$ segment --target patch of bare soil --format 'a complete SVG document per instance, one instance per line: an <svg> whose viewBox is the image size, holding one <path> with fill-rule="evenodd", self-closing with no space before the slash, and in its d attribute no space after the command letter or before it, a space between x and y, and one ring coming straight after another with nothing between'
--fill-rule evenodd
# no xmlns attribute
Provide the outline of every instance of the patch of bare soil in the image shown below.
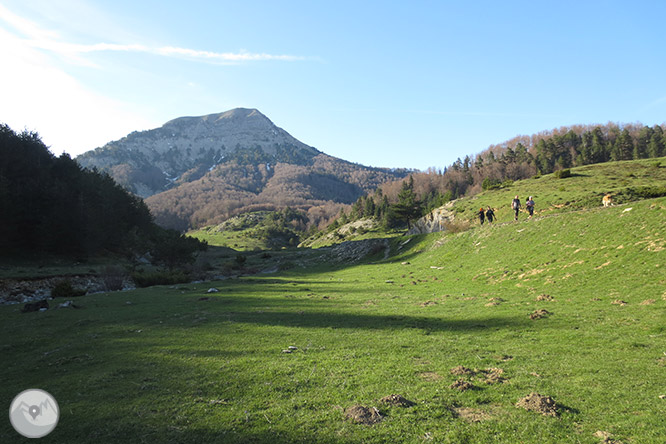
<svg viewBox="0 0 666 444"><path fill-rule="evenodd" d="M535 320L544 318L552 314L552 313L544 309L539 309L531 313L529 317L531 320Z"/></svg>
<svg viewBox="0 0 666 444"><path fill-rule="evenodd" d="M436 305L437 303L434 301L428 300L430 301L426 301L420 304L421 307L424 307Z"/></svg>
<svg viewBox="0 0 666 444"><path fill-rule="evenodd" d="M477 388L473 385L473 384L463 379L457 379L450 387L450 388L455 389L462 391L464 391Z"/></svg>
<svg viewBox="0 0 666 444"><path fill-rule="evenodd" d="M550 397L541 395L535 392L533 392L521 399L516 403L516 407L525 409L529 411L534 411L545 416L557 416L557 403Z"/></svg>
<svg viewBox="0 0 666 444"><path fill-rule="evenodd" d="M355 405L344 410L345 418L355 423L371 426L381 421L382 417L377 408L373 407L367 407L360 405Z"/></svg>
<svg viewBox="0 0 666 444"><path fill-rule="evenodd" d="M500 368L490 368L485 370L481 371L485 376L486 378L484 382L487 384L503 383L509 381L503 376L504 370Z"/></svg>
<svg viewBox="0 0 666 444"><path fill-rule="evenodd" d="M540 294L542 295L537 296L536 301L540 302L541 301L554 301L554 297L550 296L552 295L544 294Z"/></svg>
<svg viewBox="0 0 666 444"><path fill-rule="evenodd" d="M652 305L656 303L656 300L654 299L648 299L643 301L638 305Z"/></svg>
<svg viewBox="0 0 666 444"><path fill-rule="evenodd" d="M409 400L398 394L393 394L380 399L380 402L386 404L394 406L405 407L410 407L416 405L415 403Z"/></svg>
<svg viewBox="0 0 666 444"><path fill-rule="evenodd" d="M466 407L460 407L452 409L458 417L466 421L471 422L481 422L490 419L491 415L488 413L479 409L477 409Z"/></svg>
<svg viewBox="0 0 666 444"><path fill-rule="evenodd" d="M442 379L442 376L435 372L423 372L419 374L421 378L422 378L427 381L432 382L437 381Z"/></svg>
<svg viewBox="0 0 666 444"><path fill-rule="evenodd" d="M608 432L604 431L597 431L592 435L600 439L602 444L622 444L621 441L617 440L611 438L612 434Z"/></svg>
<svg viewBox="0 0 666 444"><path fill-rule="evenodd" d="M627 306L627 302L622 300L617 299L610 303L613 305Z"/></svg>
<svg viewBox="0 0 666 444"><path fill-rule="evenodd" d="M451 369L450 372L451 374L459 376L465 375L469 375L470 376L475 374L475 371L466 367L460 365Z"/></svg>

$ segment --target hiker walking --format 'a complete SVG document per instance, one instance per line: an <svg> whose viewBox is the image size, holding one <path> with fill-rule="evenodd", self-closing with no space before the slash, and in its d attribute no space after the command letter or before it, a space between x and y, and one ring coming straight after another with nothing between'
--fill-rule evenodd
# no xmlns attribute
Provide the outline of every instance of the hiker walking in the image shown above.
<svg viewBox="0 0 666 444"><path fill-rule="evenodd" d="M484 224L485 216L485 211L483 207L481 207L478 213L479 218L481 226L482 225Z"/></svg>
<svg viewBox="0 0 666 444"><path fill-rule="evenodd" d="M533 216L535 203L533 200L532 196L529 196L528 200L526 202L526 207L529 213L529 218L531 218Z"/></svg>
<svg viewBox="0 0 666 444"><path fill-rule="evenodd" d="M511 206L515 213L515 215L514 220L518 221L518 214L521 207L521 203L518 195L516 195L512 202Z"/></svg>
<svg viewBox="0 0 666 444"><path fill-rule="evenodd" d="M489 206L486 211L485 215L488 222L491 223L494 221L495 217L495 215L493 209Z"/></svg>

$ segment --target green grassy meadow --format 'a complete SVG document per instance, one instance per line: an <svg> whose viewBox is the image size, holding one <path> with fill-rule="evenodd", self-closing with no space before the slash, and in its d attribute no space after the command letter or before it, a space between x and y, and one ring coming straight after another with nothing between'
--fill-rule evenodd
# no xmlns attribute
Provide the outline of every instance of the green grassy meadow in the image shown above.
<svg viewBox="0 0 666 444"><path fill-rule="evenodd" d="M128 292L88 295L75 301L83 308L21 314L18 306L0 306L0 349L2 356L0 398L7 407L15 395L28 388L41 388L53 394L61 408L60 422L44 443L196 443L207 442L234 443L601 443L596 431L610 433L609 443L664 443L666 429L666 197L601 208L544 213L530 220L480 226L455 234L439 233L391 239L388 260L382 251L358 264L301 263L286 271L206 283L147 288ZM559 404L555 418L515 407L518 400L533 391L551 397ZM345 409L358 404L378 409L383 418L375 425L356 424L345 418ZM411 408L382 404L379 399L397 393L416 403ZM0 442L23 442L6 420L0 424ZM500 200L513 190L500 190L479 195L477 202ZM460 365L480 371L474 376L454 376L449 370ZM501 369L501 379L487 382L481 370ZM460 377L475 385L464 392L450 387ZM532 320L530 314L542 308L551 314ZM282 352L290 346L298 347L291 353Z"/></svg>

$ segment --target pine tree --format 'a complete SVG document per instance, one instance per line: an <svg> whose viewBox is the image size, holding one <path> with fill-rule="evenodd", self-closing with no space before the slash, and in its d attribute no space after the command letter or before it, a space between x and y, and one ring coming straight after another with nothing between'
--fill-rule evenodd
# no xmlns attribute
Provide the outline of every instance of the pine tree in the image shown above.
<svg viewBox="0 0 666 444"><path fill-rule="evenodd" d="M397 219L406 222L409 230L411 227L411 221L420 216L421 214L421 204L418 200L414 190L414 183L413 176L410 176L408 181L403 181L401 189L398 195L398 203L392 206L392 209L395 214Z"/></svg>

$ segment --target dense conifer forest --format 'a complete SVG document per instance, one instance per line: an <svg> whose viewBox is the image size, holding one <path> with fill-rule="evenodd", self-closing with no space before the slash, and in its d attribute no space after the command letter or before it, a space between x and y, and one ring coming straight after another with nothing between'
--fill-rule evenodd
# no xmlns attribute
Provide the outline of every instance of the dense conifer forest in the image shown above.
<svg viewBox="0 0 666 444"><path fill-rule="evenodd" d="M0 255L12 257L51 254L79 258L108 254L136 255L151 252L156 260L171 264L187 257L203 246L198 241L161 228L154 224L151 214L142 199L129 193L115 183L109 175L82 168L66 154L56 157L46 147L36 132L17 133L4 124L0 128L0 207Z"/></svg>

